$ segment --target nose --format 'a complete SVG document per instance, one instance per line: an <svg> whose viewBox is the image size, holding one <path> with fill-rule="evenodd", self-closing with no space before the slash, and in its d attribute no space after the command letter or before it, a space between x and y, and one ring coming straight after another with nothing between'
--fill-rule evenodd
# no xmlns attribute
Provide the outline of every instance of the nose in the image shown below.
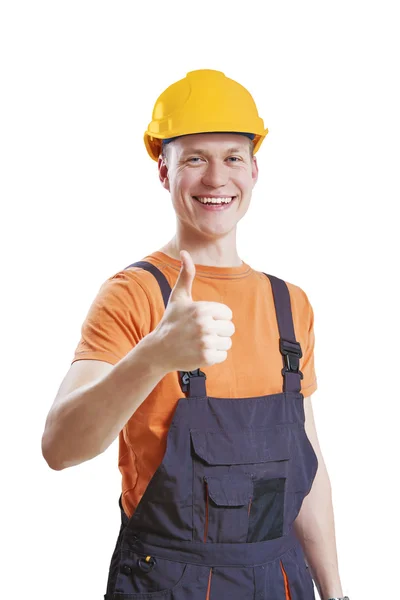
<svg viewBox="0 0 400 600"><path fill-rule="evenodd" d="M205 171L202 177L202 182L204 185L216 188L223 186L226 184L229 178L226 165L218 161L209 161Z"/></svg>

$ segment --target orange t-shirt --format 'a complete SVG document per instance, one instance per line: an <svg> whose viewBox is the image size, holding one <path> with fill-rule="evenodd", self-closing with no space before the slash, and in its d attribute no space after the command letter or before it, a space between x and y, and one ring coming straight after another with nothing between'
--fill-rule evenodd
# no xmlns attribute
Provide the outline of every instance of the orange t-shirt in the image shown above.
<svg viewBox="0 0 400 600"><path fill-rule="evenodd" d="M283 360L279 350L279 333L270 280L262 273L253 269L243 261L241 266L223 267L196 265L196 273L192 288L193 301L205 300L223 303L231 308L235 331L232 337L232 345L224 362L208 366L198 365L207 376L206 383L207 394L212 397L237 398L260 396L283 392ZM89 310L81 329L81 337L72 360L91 359L104 361L115 365L145 336L155 328L163 316L165 309L159 285L152 274L136 266L118 272L103 283ZM168 429L178 400L185 396L180 387L177 372L171 372L164 376L119 433L119 469L122 475L122 503L127 516L132 515L150 480L164 457ZM314 317L312 307L305 292L296 285L286 282L289 290L296 340L300 343L303 355L299 362L302 373L301 391L306 398L318 388L314 365ZM173 289L182 263L160 251L156 251L142 259L156 266L164 275Z"/></svg>

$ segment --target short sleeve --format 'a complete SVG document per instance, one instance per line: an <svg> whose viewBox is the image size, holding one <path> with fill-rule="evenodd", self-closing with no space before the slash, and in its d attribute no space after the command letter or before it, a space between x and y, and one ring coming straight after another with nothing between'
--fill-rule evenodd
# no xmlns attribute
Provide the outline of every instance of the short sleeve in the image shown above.
<svg viewBox="0 0 400 600"><path fill-rule="evenodd" d="M114 365L126 355L143 337L149 333L151 319L149 301L145 290L136 271L125 271L117 273L103 283L90 307L85 319L81 327L81 338L76 348L71 364L77 360L84 359L92 359L105 361Z"/></svg>
<svg viewBox="0 0 400 600"><path fill-rule="evenodd" d="M311 304L305 292L303 292L305 303L305 342L302 347L303 356L300 360L300 370L303 374L303 378L301 381L301 392L305 397L309 396L317 390L317 378L315 370L314 351L315 344L314 323L314 312Z"/></svg>

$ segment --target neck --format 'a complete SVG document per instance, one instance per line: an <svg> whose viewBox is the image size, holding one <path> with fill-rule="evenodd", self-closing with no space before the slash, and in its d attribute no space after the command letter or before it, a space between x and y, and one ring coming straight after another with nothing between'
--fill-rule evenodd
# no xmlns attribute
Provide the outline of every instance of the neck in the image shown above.
<svg viewBox="0 0 400 600"><path fill-rule="evenodd" d="M191 256L194 263L200 265L220 267L237 267L243 264L237 252L236 245L233 247L228 247L224 244L214 244L204 245L204 243L198 244L194 241L179 241L175 235L174 238L158 250L177 260L180 260L180 250L186 250Z"/></svg>

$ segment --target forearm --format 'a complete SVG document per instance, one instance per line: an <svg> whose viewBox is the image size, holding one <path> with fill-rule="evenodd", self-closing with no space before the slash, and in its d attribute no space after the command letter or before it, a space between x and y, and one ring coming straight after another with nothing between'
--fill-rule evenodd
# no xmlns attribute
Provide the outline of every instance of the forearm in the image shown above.
<svg viewBox="0 0 400 600"><path fill-rule="evenodd" d="M311 575L314 580L320 596L321 600L326 600L332 597L339 597L343 595L338 569L334 517L330 480L323 460L319 456L319 467L311 491L305 498L299 514L294 523L294 529L303 549L310 571Z"/></svg>
<svg viewBox="0 0 400 600"><path fill-rule="evenodd" d="M142 340L99 381L79 388L60 401L51 417L51 424L48 428L46 444L47 448L47 455L51 457L51 467L59 470L76 465L93 458L106 450L115 439L128 420L147 397L166 373L160 363L157 342L150 333Z"/></svg>

